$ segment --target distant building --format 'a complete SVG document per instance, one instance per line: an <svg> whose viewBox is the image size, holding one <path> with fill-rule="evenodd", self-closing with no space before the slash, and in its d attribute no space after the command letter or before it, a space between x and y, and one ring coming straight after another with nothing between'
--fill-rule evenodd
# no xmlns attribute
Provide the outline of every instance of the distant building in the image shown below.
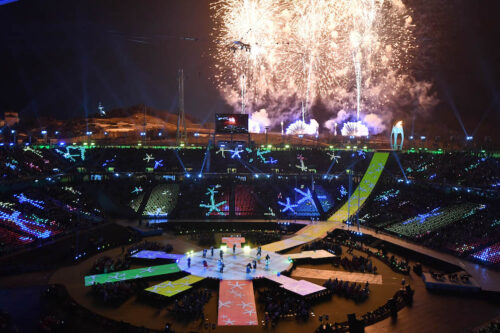
<svg viewBox="0 0 500 333"><path fill-rule="evenodd" d="M20 120L19 116L17 112L4 112L4 121L6 126L12 127L17 124L18 124Z"/></svg>

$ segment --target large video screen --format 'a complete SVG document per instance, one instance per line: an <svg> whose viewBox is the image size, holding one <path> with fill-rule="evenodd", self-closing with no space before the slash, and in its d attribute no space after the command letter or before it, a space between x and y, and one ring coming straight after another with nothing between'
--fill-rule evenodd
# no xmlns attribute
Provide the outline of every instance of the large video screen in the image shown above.
<svg viewBox="0 0 500 333"><path fill-rule="evenodd" d="M249 119L247 114L215 114L215 129L217 133L248 133L248 119Z"/></svg>

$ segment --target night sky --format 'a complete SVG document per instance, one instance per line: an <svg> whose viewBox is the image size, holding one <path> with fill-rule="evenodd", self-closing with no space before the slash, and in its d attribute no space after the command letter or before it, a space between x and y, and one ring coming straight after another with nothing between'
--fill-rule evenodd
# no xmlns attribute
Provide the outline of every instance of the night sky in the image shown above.
<svg viewBox="0 0 500 333"><path fill-rule="evenodd" d="M158 109L174 110L177 104L177 68L183 68L186 76L186 111L203 122L212 121L214 113L229 110L211 82L210 33L212 29L208 0L58 0L20 0L0 7L0 112L9 110L20 111L23 117L49 115L60 118L66 118L95 113L100 100L107 109L126 107L142 103ZM436 123L463 132L452 108L462 117L466 131L470 134L478 127L477 135L494 135L500 122L500 18L500 0L405 0L404 2L420 14L415 18L417 24L427 24L435 27L435 34L422 42L433 46L423 49L432 58L417 75L433 82L441 103L426 117L418 117L419 128L425 129ZM197 41L183 40L183 37L197 38Z"/></svg>

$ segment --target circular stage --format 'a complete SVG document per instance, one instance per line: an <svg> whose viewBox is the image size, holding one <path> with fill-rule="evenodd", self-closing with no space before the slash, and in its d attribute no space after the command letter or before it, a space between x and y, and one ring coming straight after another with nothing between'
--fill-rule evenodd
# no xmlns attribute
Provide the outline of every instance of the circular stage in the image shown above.
<svg viewBox="0 0 500 333"><path fill-rule="evenodd" d="M292 266L287 257L273 252L263 251L259 261L256 256L257 249L250 249L246 250L241 248L237 248L234 255L232 249L226 249L223 256L224 268L224 272L220 274L218 262L220 258L220 249L216 248L212 257L209 249L205 258L203 258L203 251L195 252L189 255L191 259L191 265L188 269L188 256L185 256L178 261L178 265L181 270L190 274L208 278L213 278L221 280L248 280L266 277L267 276L275 276L279 273L289 270ZM246 267L248 263L252 263L253 260L257 260L257 269L252 269L250 273L246 274ZM265 260L266 255L270 255L270 263L268 269L266 269ZM203 260L206 260L208 265L205 269L203 265Z"/></svg>

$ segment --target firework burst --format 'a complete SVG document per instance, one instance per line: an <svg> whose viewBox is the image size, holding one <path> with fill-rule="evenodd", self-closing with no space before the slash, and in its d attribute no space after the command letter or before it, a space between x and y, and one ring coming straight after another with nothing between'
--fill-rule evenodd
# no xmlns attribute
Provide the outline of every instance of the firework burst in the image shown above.
<svg viewBox="0 0 500 333"><path fill-rule="evenodd" d="M356 110L364 112L382 112L393 106L399 92L415 82L407 71L412 61L415 48L414 27L410 10L399 0L219 0L212 4L212 16L215 23L213 35L216 44L212 54L215 60L216 82L226 101L240 110L242 104L248 113L265 107L274 124L298 116L301 110L307 113L311 106L320 100L334 112Z"/></svg>

